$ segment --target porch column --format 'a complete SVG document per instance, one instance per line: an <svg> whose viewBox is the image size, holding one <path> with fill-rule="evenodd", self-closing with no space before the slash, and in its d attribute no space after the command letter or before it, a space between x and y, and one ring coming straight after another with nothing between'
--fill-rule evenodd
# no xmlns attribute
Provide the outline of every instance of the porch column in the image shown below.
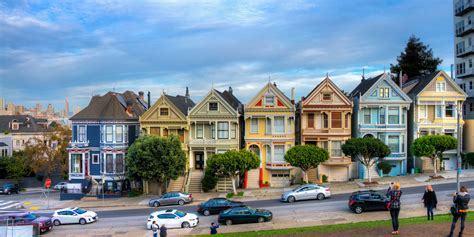
<svg viewBox="0 0 474 237"><path fill-rule="evenodd" d="M190 147L189 154L189 165L190 169L194 169L195 165L194 164L194 158L193 153Z"/></svg>
<svg viewBox="0 0 474 237"><path fill-rule="evenodd" d="M215 121L214 124L214 129L215 127L214 131L215 129L214 134L215 132L214 137L216 139L218 139L218 129L217 131L218 128L217 123L219 122Z"/></svg>
<svg viewBox="0 0 474 237"><path fill-rule="evenodd" d="M231 123L232 122L228 121L228 140L232 139L231 138L231 133L230 135L232 128L231 127Z"/></svg>
<svg viewBox="0 0 474 237"><path fill-rule="evenodd" d="M206 165L207 161L207 150L205 146L204 151L204 158L203 156L204 160L203 168L204 168L208 165Z"/></svg>

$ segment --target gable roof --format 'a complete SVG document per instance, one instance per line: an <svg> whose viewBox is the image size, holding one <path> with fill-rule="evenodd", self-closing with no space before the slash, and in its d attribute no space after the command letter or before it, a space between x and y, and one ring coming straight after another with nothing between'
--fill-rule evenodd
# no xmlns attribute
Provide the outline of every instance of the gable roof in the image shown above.
<svg viewBox="0 0 474 237"><path fill-rule="evenodd" d="M47 121L45 122L42 120L37 119L29 115L1 115L0 118L0 132L23 133L24 133L46 132L50 131L47 126ZM10 125L12 121L18 122L19 126L18 130L12 130Z"/></svg>
<svg viewBox="0 0 474 237"><path fill-rule="evenodd" d="M242 107L242 104L233 94L231 90L231 88L230 87L228 92L228 90L221 92L215 89L212 89L218 94L233 108L239 112L243 112L241 111Z"/></svg>
<svg viewBox="0 0 474 237"><path fill-rule="evenodd" d="M302 102L303 105L305 100L306 101L307 98L309 98L315 93L320 90L320 89L323 85L328 84L333 87L335 91L339 93L342 98L348 105L352 105L352 102L340 88L339 88L327 75L325 79L324 79L315 87L313 89L307 96L303 98Z"/></svg>
<svg viewBox="0 0 474 237"><path fill-rule="evenodd" d="M360 83L358 85L349 95L350 97L354 97L358 95L359 93L362 95L363 95L384 75L383 73L375 77L366 79L362 79Z"/></svg>
<svg viewBox="0 0 474 237"><path fill-rule="evenodd" d="M438 75L443 74L449 81L454 82L444 71L438 70L429 74L418 76L411 78L406 82L402 85L403 88L406 93L412 98L416 96L420 93L432 82L434 78L438 77ZM454 86L460 91L465 92L455 83L450 83Z"/></svg>
<svg viewBox="0 0 474 237"><path fill-rule="evenodd" d="M138 120L139 116L144 113L147 109L147 105L138 95L130 91L126 91L123 93L109 92L102 96L97 95L92 97L90 102L88 106L69 119L71 120ZM132 107L132 114L130 115L126 112L127 104L128 102Z"/></svg>
<svg viewBox="0 0 474 237"><path fill-rule="evenodd" d="M253 106L253 103L257 102L257 101L264 92L272 90L279 99L281 99L280 101L285 104L288 108L290 108L294 110L295 107L291 100L279 89L275 83L268 82L250 101L249 103L245 105L245 109L250 109L249 107Z"/></svg>
<svg viewBox="0 0 474 237"><path fill-rule="evenodd" d="M165 95L171 103L172 103L186 116L188 115L188 111L190 107L191 108L195 106L195 103L189 97L185 96L177 95L178 96Z"/></svg>

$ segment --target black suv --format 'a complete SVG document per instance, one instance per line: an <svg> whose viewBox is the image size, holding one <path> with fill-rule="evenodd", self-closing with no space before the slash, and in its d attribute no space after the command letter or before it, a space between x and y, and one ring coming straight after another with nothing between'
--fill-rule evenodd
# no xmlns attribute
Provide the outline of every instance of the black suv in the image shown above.
<svg viewBox="0 0 474 237"><path fill-rule="evenodd" d="M369 190L367 191L363 191L353 192L350 197L348 205L350 209L354 212L358 214L362 213L364 211L384 211L388 210L387 205L389 201L385 196L378 192L373 190Z"/></svg>
<svg viewBox="0 0 474 237"><path fill-rule="evenodd" d="M207 201L202 203L198 205L198 212L206 216L208 216L211 214L217 214L224 210L226 210L233 207L241 207L245 206L242 202L234 201L229 200L224 198L212 198Z"/></svg>
<svg viewBox="0 0 474 237"><path fill-rule="evenodd" d="M14 193L18 194L20 190L19 186L16 184L5 184L2 186L0 186L0 193L6 194L10 195L10 194Z"/></svg>

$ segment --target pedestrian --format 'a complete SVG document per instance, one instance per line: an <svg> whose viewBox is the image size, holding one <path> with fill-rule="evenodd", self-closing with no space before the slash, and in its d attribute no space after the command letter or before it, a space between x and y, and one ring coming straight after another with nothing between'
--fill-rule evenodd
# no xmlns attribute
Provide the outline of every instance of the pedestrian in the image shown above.
<svg viewBox="0 0 474 237"><path fill-rule="evenodd" d="M213 222L212 221L210 228L210 233L211 235L219 233L217 231L217 230L219 227L218 223L217 225Z"/></svg>
<svg viewBox="0 0 474 237"><path fill-rule="evenodd" d="M457 220L461 217L461 224L460 231L458 237L462 237L464 228L465 226L465 220L467 215L468 209L468 204L470 200L470 196L468 192L468 189L464 186L462 186L459 191L453 194L453 205L451 208L451 213L453 214L453 218L450 231L448 237L453 237L453 234Z"/></svg>
<svg viewBox="0 0 474 237"><path fill-rule="evenodd" d="M164 223L160 228L160 237L166 237L167 235L167 229Z"/></svg>
<svg viewBox="0 0 474 237"><path fill-rule="evenodd" d="M389 204L388 202L387 207L390 211L390 213L392 221L392 226L393 228L392 235L398 235L399 233L399 216L401 205L400 199L402 194L401 190L400 189L400 185L397 181L397 183L393 184L389 193L388 194Z"/></svg>
<svg viewBox="0 0 474 237"><path fill-rule="evenodd" d="M153 233L153 237L158 237L158 233L159 227L156 222L157 221L153 221L151 228Z"/></svg>
<svg viewBox="0 0 474 237"><path fill-rule="evenodd" d="M392 190L394 183L395 182L391 182L389 185L388 190L387 188L386 196L388 197L391 190Z"/></svg>
<svg viewBox="0 0 474 237"><path fill-rule="evenodd" d="M437 206L437 199L436 194L431 185L428 185L426 188L422 199L427 210L427 216L428 220L433 220L434 215L433 214L433 208L436 208Z"/></svg>

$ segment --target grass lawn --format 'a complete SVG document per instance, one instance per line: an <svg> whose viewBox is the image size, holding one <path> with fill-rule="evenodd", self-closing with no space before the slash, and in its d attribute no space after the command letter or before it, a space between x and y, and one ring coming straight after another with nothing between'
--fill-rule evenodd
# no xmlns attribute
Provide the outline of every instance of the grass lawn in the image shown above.
<svg viewBox="0 0 474 237"><path fill-rule="evenodd" d="M374 221L351 223L328 225L314 226L294 228L284 229L271 230L253 231L244 232L228 233L219 233L219 235L226 236L233 236L237 237L246 236L263 236L284 235L288 235L302 233L323 233L339 231L351 229L364 229L375 228L380 227L391 226L391 220L380 220L378 221ZM448 214L444 214L442 215L436 215L433 221L427 221L426 216L418 217L406 218L400 219L400 226L407 225L424 224L441 223L452 222L452 216Z"/></svg>
<svg viewBox="0 0 474 237"><path fill-rule="evenodd" d="M231 198L235 196L239 197L243 197L244 193L245 192L238 192L236 196L235 194L231 192L232 193L227 193L226 198L230 199Z"/></svg>

